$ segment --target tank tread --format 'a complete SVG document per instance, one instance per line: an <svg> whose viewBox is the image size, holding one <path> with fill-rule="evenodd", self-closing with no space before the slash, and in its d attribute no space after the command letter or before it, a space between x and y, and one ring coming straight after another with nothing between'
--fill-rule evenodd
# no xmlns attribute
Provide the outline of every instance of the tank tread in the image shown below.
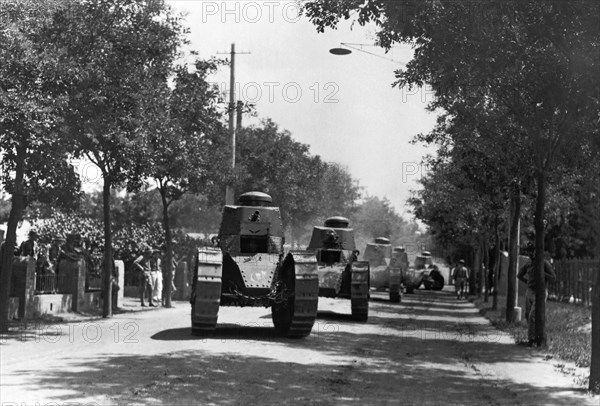
<svg viewBox="0 0 600 406"><path fill-rule="evenodd" d="M192 334L200 334L203 332L214 330L217 324L218 314L220 304L222 279L221 281L222 269L220 259L220 253L213 250L200 250L197 264L196 279L192 296L192 314L191 318L192 326Z"/></svg>
<svg viewBox="0 0 600 406"><path fill-rule="evenodd" d="M204 278L198 278L194 303L192 318L192 331L213 330L216 328L220 304L221 286L221 282L220 278L212 280L200 280Z"/></svg>
<svg viewBox="0 0 600 406"><path fill-rule="evenodd" d="M352 265L351 292L351 306L352 318L357 321L367 321L368 317L369 285L369 263L362 261L360 262L354 262Z"/></svg>
<svg viewBox="0 0 600 406"><path fill-rule="evenodd" d="M389 277L389 294L390 302L395 303L399 303L401 300L400 286L401 284L401 270L398 268L390 268Z"/></svg>
<svg viewBox="0 0 600 406"><path fill-rule="evenodd" d="M295 282L294 303L294 314L292 318L292 322L288 334L289 337L303 337L309 335L316 319L318 302L318 275L298 275Z"/></svg>
<svg viewBox="0 0 600 406"><path fill-rule="evenodd" d="M312 253L302 254L294 252L297 257L289 256L283 264L289 268L283 270L287 272L284 281L287 279L288 287L291 282L294 288L286 303L277 303L273 305L273 322L278 330L289 337L296 338L304 337L309 335L316 319L318 302L318 292L319 288L318 281L317 263Z"/></svg>

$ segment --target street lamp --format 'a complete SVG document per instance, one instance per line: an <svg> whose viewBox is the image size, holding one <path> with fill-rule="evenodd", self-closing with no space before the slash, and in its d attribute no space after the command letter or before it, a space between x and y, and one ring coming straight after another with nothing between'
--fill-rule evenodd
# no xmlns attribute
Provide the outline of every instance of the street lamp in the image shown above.
<svg viewBox="0 0 600 406"><path fill-rule="evenodd" d="M353 43L348 43L340 42L340 47L335 47L330 49L329 52L332 54L340 56L347 55L352 53L352 49L361 52L380 58L400 64L407 65L400 61L390 58L371 52L365 50L362 48L366 46L375 47L379 46L371 44Z"/></svg>

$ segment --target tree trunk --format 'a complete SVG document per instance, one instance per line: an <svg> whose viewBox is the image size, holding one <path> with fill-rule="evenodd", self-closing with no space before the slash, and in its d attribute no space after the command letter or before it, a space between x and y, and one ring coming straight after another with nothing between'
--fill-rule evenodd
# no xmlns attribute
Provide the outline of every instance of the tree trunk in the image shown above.
<svg viewBox="0 0 600 406"><path fill-rule="evenodd" d="M595 393L600 393L600 269L596 269L596 279L594 287L593 285L592 320L592 335L591 340L592 346L589 384L589 390Z"/></svg>
<svg viewBox="0 0 600 406"><path fill-rule="evenodd" d="M473 279L476 280L476 274L479 278L479 282L475 284L475 287L477 298L481 298L481 268L482 270L481 262L482 262L481 258L482 254L481 243L479 236L477 236L476 240L477 246L475 251L473 265L471 274Z"/></svg>
<svg viewBox="0 0 600 406"><path fill-rule="evenodd" d="M166 191L161 187L160 192L163 205L163 225L165 230L166 250L166 258L165 271L166 280L163 281L163 297L165 297L165 307L169 308L172 307L171 296L172 292L171 291L173 278L172 253L172 235L170 225L170 220L168 210L169 203L168 203L165 195Z"/></svg>
<svg viewBox="0 0 600 406"><path fill-rule="evenodd" d="M500 267L501 256L500 237L499 224L499 220L496 216L495 223L495 258L493 270L493 293L492 310L497 310L498 306L498 283Z"/></svg>
<svg viewBox="0 0 600 406"><path fill-rule="evenodd" d="M25 157L27 150L25 143L21 143L17 150L17 159L15 173L14 189L11 199L11 208L7 228L7 233L1 260L0 285L0 332L4 333L8 332L9 309L10 303L10 294L14 253L16 245L16 229L25 207L24 194L24 175Z"/></svg>
<svg viewBox="0 0 600 406"><path fill-rule="evenodd" d="M489 293L490 289L489 284L489 272L490 268L489 249L488 237L486 234L483 244L483 249L485 269L483 272L483 278L482 282L484 287L484 302L487 303L489 302Z"/></svg>
<svg viewBox="0 0 600 406"><path fill-rule="evenodd" d="M112 280L113 266L112 243L111 223L110 212L110 200L111 180L110 175L105 174L104 178L103 193L103 206L104 228L104 261L103 284L103 305L102 314L104 318L112 317Z"/></svg>
<svg viewBox="0 0 600 406"><path fill-rule="evenodd" d="M511 196L511 205L509 225L509 236L508 259L506 303L506 321L510 323L515 322L515 307L518 302L518 286L516 278L517 272L518 250L519 243L520 221L521 202L520 189L516 185Z"/></svg>
<svg viewBox="0 0 600 406"><path fill-rule="evenodd" d="M544 220L546 184L546 175L543 169L539 169L537 175L537 195L534 219L535 235L535 243L536 251L534 259L534 277L536 285L535 304L535 341L538 346L545 346L546 342L545 325L545 286L544 263Z"/></svg>
<svg viewBox="0 0 600 406"><path fill-rule="evenodd" d="M470 262L472 265L471 273L470 271L469 274L468 280L469 286L469 294L471 295L475 295L476 286L475 285L475 274L473 271L473 264L475 264L476 260L477 251L474 248L472 244L470 244L469 247L470 258Z"/></svg>

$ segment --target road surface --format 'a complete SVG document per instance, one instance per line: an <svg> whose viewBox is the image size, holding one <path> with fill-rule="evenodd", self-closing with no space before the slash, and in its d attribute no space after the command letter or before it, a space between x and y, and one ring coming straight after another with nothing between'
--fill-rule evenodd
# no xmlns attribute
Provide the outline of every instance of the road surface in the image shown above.
<svg viewBox="0 0 600 406"><path fill-rule="evenodd" d="M457 301L450 291L437 292L420 290L413 295L404 295L401 304L389 304L384 294L373 293L368 323L354 323L349 319L350 301L320 298L318 318L311 335L304 339L278 338L272 327L269 308L221 308L218 330L208 338L190 336L190 306L183 302L175 302L175 308L124 312L106 320L98 319L72 322L30 329L24 333L5 336L0 340L2 406L83 404L110 405L401 405L599 405L599 399L587 395L585 389L577 386L573 377L559 373L555 360L544 360L536 350L515 345L510 337L496 330L467 301ZM132 310L139 305L130 298L124 309Z"/></svg>

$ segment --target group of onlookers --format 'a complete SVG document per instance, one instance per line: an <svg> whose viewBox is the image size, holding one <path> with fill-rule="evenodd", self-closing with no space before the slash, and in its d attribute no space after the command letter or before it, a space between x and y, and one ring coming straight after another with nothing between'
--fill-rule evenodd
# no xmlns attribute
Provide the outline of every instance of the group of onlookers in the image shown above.
<svg viewBox="0 0 600 406"><path fill-rule="evenodd" d="M61 259L72 255L72 249L67 248L65 238L59 235L55 236L50 244L38 243L39 237L37 231L31 230L28 234L28 239L22 242L19 246L15 248L14 255L24 257L33 257L36 261L36 274L40 275L55 274L58 272L58 264ZM1 251L4 252L5 244L3 241ZM71 238L69 243L74 242Z"/></svg>
<svg viewBox="0 0 600 406"><path fill-rule="evenodd" d="M133 262L134 269L139 273L139 290L141 306L146 306L145 301L147 299L149 307L154 307L159 303L164 305L166 298L166 289L163 289L163 275L166 271L165 263L166 259L166 253L158 249L147 246L142 253ZM172 270L174 274L177 264L176 258L172 257ZM172 277L171 286L171 294L177 290Z"/></svg>

